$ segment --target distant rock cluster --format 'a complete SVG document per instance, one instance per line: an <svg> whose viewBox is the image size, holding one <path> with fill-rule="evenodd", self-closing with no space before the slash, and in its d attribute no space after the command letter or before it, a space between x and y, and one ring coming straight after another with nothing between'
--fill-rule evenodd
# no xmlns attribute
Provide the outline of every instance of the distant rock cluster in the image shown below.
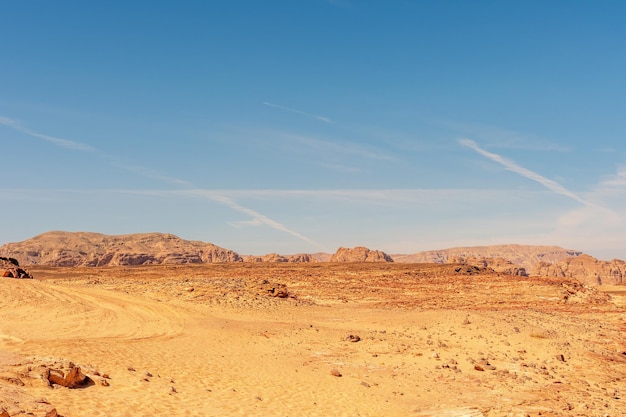
<svg viewBox="0 0 626 417"><path fill-rule="evenodd" d="M262 256L246 256L243 258L244 262L262 262L285 263L289 263L298 262L303 263L318 262L312 255L308 254L282 255L276 253L272 253Z"/></svg>
<svg viewBox="0 0 626 417"><path fill-rule="evenodd" d="M19 263L16 259L8 257L0 257L0 276L6 278L30 279L33 278L29 272L24 269L20 267Z"/></svg>
<svg viewBox="0 0 626 417"><path fill-rule="evenodd" d="M483 258L471 256L469 257L451 257L446 260L446 263L451 264L464 264L474 266L480 268L489 268L496 272L516 276L528 276L526 269L507 260L500 258Z"/></svg>

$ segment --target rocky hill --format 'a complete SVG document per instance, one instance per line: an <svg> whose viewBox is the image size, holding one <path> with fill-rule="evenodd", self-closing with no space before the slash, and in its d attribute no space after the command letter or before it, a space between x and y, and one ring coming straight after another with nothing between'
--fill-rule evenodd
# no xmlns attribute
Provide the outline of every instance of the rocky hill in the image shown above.
<svg viewBox="0 0 626 417"><path fill-rule="evenodd" d="M526 245L508 244L506 245L478 246L474 247L461 247L430 251L420 252L408 255L393 255L394 262L404 263L449 263L450 258L500 258L519 266L530 272L533 271L533 266L541 262L552 264L559 262L569 257L576 257L582 254L582 252L563 248L556 246L538 246Z"/></svg>
<svg viewBox="0 0 626 417"><path fill-rule="evenodd" d="M565 259L555 264L543 263L538 264L533 271L535 275L551 277L561 277L574 278L588 285L615 285L626 284L626 262L621 260L602 261L588 255L584 254L579 256Z"/></svg>
<svg viewBox="0 0 626 417"><path fill-rule="evenodd" d="M244 262L266 262L285 263L302 262L306 263L315 262L319 262L311 254L280 255L275 253L271 253L263 256L246 256L243 258Z"/></svg>
<svg viewBox="0 0 626 417"><path fill-rule="evenodd" d="M238 262L243 260L237 253L209 243L185 240L171 234L151 233L120 235L115 236L86 232L67 232L55 231L42 234L21 242L6 244L0 247L0 256L9 256L16 259L23 265L74 266L140 265L157 264L173 264L227 262Z"/></svg>
<svg viewBox="0 0 626 417"><path fill-rule="evenodd" d="M346 248L340 247L335 254L334 254L329 258L329 262L393 262L392 257L383 252L376 250L371 250L365 247Z"/></svg>

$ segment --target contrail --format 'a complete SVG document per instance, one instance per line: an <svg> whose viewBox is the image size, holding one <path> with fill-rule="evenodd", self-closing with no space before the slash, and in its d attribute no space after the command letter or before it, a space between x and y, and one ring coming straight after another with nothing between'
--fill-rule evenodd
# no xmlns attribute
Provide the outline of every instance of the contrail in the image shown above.
<svg viewBox="0 0 626 417"><path fill-rule="evenodd" d="M195 188L192 183L176 178L163 175L153 170L137 165L129 165L121 162L114 156L101 151L89 145L65 139L50 136L33 131L14 120L0 115L0 124L8 127L20 132L40 139L51 143L57 146L68 149L86 152L95 152L110 163L119 166L125 170L136 174L140 176L158 180L164 182L171 183L181 187L190 188ZM236 211L250 216L258 223L266 225L274 229L288 234L319 248L323 248L322 245L276 221L256 211L241 205L228 197L219 195L212 194L208 196L211 200L230 208Z"/></svg>
<svg viewBox="0 0 626 417"><path fill-rule="evenodd" d="M210 193L206 196L211 200L216 201L234 210L248 215L252 217L254 221L268 226L291 235L306 242L321 249L325 250L325 247L309 238L262 214L246 207L242 206L228 197L221 195L215 195Z"/></svg>
<svg viewBox="0 0 626 417"><path fill-rule="evenodd" d="M271 107L290 112L298 114L315 119L321 121L325 123L333 123L331 119L326 117L306 112L291 108L279 105L264 101L262 104L266 106Z"/></svg>
<svg viewBox="0 0 626 417"><path fill-rule="evenodd" d="M567 189L560 184L537 173L523 167L512 161L505 158L500 155L489 152L481 148L472 140L464 138L458 141L460 144L473 150L485 157L505 167L506 169L519 174L542 185L548 189L556 193L570 198L584 205L598 208L597 205L582 198Z"/></svg>

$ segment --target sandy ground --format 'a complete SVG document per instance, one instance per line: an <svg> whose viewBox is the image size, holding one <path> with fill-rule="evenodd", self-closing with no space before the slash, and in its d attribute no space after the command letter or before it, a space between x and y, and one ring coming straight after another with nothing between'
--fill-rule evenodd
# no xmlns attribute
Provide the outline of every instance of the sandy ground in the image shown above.
<svg viewBox="0 0 626 417"><path fill-rule="evenodd" d="M84 269L30 268L37 280L0 279L0 407L22 396L53 405L61 416L359 416L626 416L626 287L612 287L600 292L569 281L503 276L447 265L222 265ZM52 359L77 363L97 382L106 374L109 387L96 384L80 389L54 388L24 374L24 369ZM27 415L29 401L11 405L11 415ZM13 374L21 377L24 387L9 378ZM282 289L286 298L274 297Z"/></svg>

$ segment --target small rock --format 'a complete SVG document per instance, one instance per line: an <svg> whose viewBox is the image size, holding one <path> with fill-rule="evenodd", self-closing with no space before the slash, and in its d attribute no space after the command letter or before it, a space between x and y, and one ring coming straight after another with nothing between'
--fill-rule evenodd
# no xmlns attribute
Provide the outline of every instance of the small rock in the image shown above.
<svg viewBox="0 0 626 417"><path fill-rule="evenodd" d="M340 371L335 368L333 368L330 372L331 375L337 377L342 377L342 375Z"/></svg>
<svg viewBox="0 0 626 417"><path fill-rule="evenodd" d="M362 339L359 337L361 336L355 335L350 334L350 335L346 337L346 340L352 342L358 342Z"/></svg>
<svg viewBox="0 0 626 417"><path fill-rule="evenodd" d="M103 378L100 382L100 385L106 387L108 387L110 384L104 379Z"/></svg>
<svg viewBox="0 0 626 417"><path fill-rule="evenodd" d="M136 368L131 367L128 367L127 370L133 372L137 371L134 369Z"/></svg>
<svg viewBox="0 0 626 417"><path fill-rule="evenodd" d="M370 384L364 381L363 381L359 384L361 385L368 388L370 387Z"/></svg>
<svg viewBox="0 0 626 417"><path fill-rule="evenodd" d="M556 357L556 359L562 362L565 362L565 358L563 354L558 354Z"/></svg>
<svg viewBox="0 0 626 417"><path fill-rule="evenodd" d="M149 372L145 372L145 376L148 377L154 377L152 376L154 375Z"/></svg>
<svg viewBox="0 0 626 417"><path fill-rule="evenodd" d="M0 408L0 417L10 417L10 416L7 411L3 408Z"/></svg>
<svg viewBox="0 0 626 417"><path fill-rule="evenodd" d="M475 364L474 367L475 370L480 371L485 371L485 370L481 365L477 364Z"/></svg>

